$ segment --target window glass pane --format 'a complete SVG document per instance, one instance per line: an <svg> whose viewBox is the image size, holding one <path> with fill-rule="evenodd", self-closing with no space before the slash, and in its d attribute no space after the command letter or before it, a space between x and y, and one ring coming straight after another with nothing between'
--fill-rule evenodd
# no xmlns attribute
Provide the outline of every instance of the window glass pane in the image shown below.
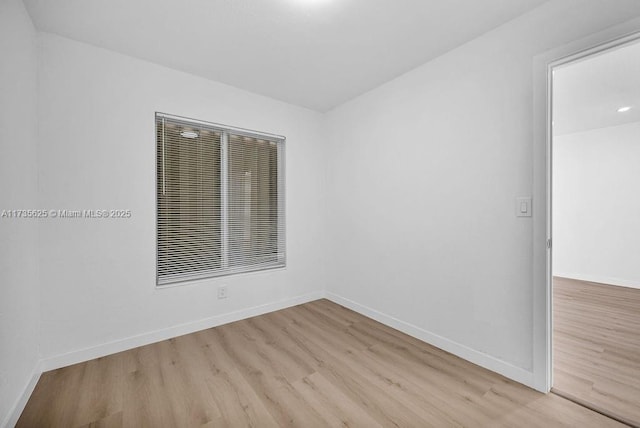
<svg viewBox="0 0 640 428"><path fill-rule="evenodd" d="M230 134L228 146L229 232L229 266L244 266L278 261L278 156L277 143L257 138Z"/></svg>
<svg viewBox="0 0 640 428"><path fill-rule="evenodd" d="M165 123L163 127L160 119L157 129L158 154L157 189L158 217L158 280L167 279L186 274L197 274L221 268L221 238L220 153L221 133L192 126L176 123Z"/></svg>

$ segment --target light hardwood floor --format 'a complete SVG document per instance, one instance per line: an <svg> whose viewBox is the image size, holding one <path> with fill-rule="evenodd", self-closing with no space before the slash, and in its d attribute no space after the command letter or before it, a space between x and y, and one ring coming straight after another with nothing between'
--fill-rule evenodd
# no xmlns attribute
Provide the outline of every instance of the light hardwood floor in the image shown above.
<svg viewBox="0 0 640 428"><path fill-rule="evenodd" d="M562 278L554 278L554 390L640 427L640 290Z"/></svg>
<svg viewBox="0 0 640 428"><path fill-rule="evenodd" d="M456 427L620 427L619 423L553 394L544 395L325 300L314 302L123 352L43 374L18 423L18 427L286 427Z"/></svg>

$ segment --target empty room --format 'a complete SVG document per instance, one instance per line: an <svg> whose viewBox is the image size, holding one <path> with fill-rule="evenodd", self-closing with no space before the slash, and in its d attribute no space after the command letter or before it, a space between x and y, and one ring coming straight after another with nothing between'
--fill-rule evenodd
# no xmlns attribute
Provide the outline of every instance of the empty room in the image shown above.
<svg viewBox="0 0 640 428"><path fill-rule="evenodd" d="M599 60L629 48L631 58L605 67L635 78L640 33L640 1L631 0L0 0L0 427L640 427L640 394L631 379L640 379L640 300L625 297L637 268L636 233L621 221L637 218L637 130L640 96L637 84L601 84L592 79ZM601 86L620 96L587 123L572 127L562 122L589 107L585 96ZM604 302L602 288L621 291L612 304L587 306L591 290ZM563 94L571 94L567 116L558 116ZM609 157L619 146L629 148L612 164ZM583 378L589 360L598 379ZM595 239L617 229L611 241ZM580 258L590 245L600 251ZM604 169L614 178L606 188ZM602 129L615 134L598 139ZM614 205L607 196L622 195ZM587 77L572 77L579 68Z"/></svg>

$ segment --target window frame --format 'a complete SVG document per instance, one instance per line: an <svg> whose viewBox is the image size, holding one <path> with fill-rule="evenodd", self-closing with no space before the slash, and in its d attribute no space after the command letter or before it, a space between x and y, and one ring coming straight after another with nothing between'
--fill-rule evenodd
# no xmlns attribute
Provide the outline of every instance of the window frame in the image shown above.
<svg viewBox="0 0 640 428"><path fill-rule="evenodd" d="M156 111L154 115L154 168L155 238L155 288L162 289L182 286L201 281L247 274L287 269L286 207L286 137L281 135L258 131L175 115ZM220 150L221 167L220 172L220 208L221 254L223 266L219 272L211 272L200 275L195 274L188 278L161 282L159 272L159 235L158 156L157 123L161 119L165 119L190 125L205 127L209 130L221 133ZM229 269L228 264L229 251L228 236L229 232L228 179L228 148L229 134L275 142L277 146L278 200L278 261L273 266L258 265L233 269Z"/></svg>

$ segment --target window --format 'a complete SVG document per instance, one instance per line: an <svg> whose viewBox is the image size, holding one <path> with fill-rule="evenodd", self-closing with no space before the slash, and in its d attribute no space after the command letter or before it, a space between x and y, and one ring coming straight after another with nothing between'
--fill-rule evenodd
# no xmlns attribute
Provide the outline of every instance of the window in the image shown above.
<svg viewBox="0 0 640 428"><path fill-rule="evenodd" d="M158 113L156 117L157 215L157 285L164 285L184 281L285 266L284 205L284 138L176 117Z"/></svg>

